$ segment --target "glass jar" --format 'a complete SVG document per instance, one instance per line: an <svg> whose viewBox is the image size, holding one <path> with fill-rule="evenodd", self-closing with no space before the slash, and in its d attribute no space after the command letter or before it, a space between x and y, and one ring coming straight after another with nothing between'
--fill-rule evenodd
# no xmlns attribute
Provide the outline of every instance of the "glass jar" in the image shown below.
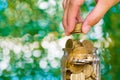
<svg viewBox="0 0 120 80"><path fill-rule="evenodd" d="M100 80L100 62L99 55L97 53L97 49L95 48L93 52L94 53L89 54L85 54L79 53L81 54L77 53L73 54L70 52L73 50L69 49L63 49L64 53L64 54L61 61L61 66L62 76L62 80Z"/></svg>

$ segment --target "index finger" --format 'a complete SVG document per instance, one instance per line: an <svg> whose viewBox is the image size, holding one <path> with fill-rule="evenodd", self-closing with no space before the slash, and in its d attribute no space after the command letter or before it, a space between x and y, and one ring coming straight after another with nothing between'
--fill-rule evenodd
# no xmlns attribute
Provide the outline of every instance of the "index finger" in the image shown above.
<svg viewBox="0 0 120 80"><path fill-rule="evenodd" d="M67 31L68 29L68 34L70 34L74 29L76 23L74 22L76 22L76 18L77 18L80 6L83 2L85 0L71 0L70 5L69 3L70 6L68 10L68 14L67 19L68 25L67 29L68 27Z"/></svg>

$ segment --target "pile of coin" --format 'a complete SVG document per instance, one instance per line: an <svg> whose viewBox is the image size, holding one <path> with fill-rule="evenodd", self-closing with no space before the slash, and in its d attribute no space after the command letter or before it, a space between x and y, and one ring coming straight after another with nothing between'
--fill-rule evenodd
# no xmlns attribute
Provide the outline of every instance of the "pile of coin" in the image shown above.
<svg viewBox="0 0 120 80"><path fill-rule="evenodd" d="M95 67L93 63L94 61L94 57L93 52L94 48L93 44L89 41L88 40L84 40L81 42L78 40L76 40L68 39L65 46L66 52L68 52L68 56L65 63L66 67L65 76L65 80L97 80L96 77L96 72Z"/></svg>
<svg viewBox="0 0 120 80"><path fill-rule="evenodd" d="M72 33L81 33L82 31L82 23L78 23L74 25L76 26L75 27Z"/></svg>

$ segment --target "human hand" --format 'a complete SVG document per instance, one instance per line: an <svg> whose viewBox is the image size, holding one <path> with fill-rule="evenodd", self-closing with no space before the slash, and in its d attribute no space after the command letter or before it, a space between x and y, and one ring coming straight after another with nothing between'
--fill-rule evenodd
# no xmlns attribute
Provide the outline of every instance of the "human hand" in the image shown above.
<svg viewBox="0 0 120 80"><path fill-rule="evenodd" d="M97 3L95 7L87 16L84 21L82 19L81 14L80 16L81 12L79 8L80 8L80 7L84 2L84 0L63 0L64 15L63 16L63 24L65 31L66 35L70 35L71 33L74 29L76 23L78 22L80 22L78 23L83 22L82 29L82 32L85 33L86 33L90 30L91 26L95 25L104 15L111 7L120 1L120 0L96 0L96 4Z"/></svg>

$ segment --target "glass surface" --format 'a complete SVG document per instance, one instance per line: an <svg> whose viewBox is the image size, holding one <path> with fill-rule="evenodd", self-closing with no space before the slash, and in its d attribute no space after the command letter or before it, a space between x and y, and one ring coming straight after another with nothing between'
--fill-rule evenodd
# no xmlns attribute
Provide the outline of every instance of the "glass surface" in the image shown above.
<svg viewBox="0 0 120 80"><path fill-rule="evenodd" d="M83 54L79 53L79 56L77 52L76 54L78 55L75 57L69 55L72 53L66 52L64 49L64 54L61 61L61 66L62 76L62 80L101 80L100 77L101 79L100 72L100 61L99 56L96 51L96 50L91 54Z"/></svg>

